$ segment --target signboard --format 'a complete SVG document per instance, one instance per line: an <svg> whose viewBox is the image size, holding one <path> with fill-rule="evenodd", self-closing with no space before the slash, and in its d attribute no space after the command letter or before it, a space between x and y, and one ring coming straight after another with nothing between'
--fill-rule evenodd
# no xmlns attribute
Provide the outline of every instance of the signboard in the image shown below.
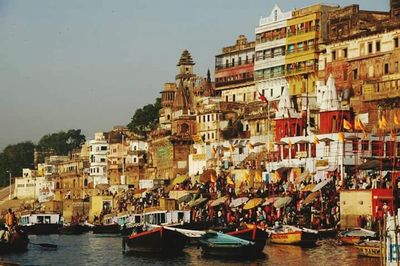
<svg viewBox="0 0 400 266"><path fill-rule="evenodd" d="M206 154L193 154L192 159L195 161L205 161L206 159Z"/></svg>
<svg viewBox="0 0 400 266"><path fill-rule="evenodd" d="M144 180L139 180L139 187L140 189L144 189L153 188L154 184L154 181L151 179L142 179Z"/></svg>

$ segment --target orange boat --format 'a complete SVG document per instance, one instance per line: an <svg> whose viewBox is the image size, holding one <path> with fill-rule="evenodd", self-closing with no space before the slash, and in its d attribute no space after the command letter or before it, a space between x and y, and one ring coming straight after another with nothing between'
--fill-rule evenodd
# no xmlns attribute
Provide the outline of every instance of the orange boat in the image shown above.
<svg viewBox="0 0 400 266"><path fill-rule="evenodd" d="M296 245L307 246L314 246L318 238L318 232L314 230L287 225L282 226L268 231L270 234L271 243L280 244Z"/></svg>
<svg viewBox="0 0 400 266"><path fill-rule="evenodd" d="M355 228L349 230L343 231L338 233L338 240L341 244L348 245L354 245L368 239L376 239L377 237L376 233L372 231L361 228Z"/></svg>

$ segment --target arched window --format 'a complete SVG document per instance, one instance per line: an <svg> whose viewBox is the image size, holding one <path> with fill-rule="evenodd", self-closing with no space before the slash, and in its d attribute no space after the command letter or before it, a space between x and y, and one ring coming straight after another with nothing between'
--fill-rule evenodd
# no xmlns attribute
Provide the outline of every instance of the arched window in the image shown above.
<svg viewBox="0 0 400 266"><path fill-rule="evenodd" d="M188 133L189 131L189 125L185 123L183 123L182 125L181 123L180 133L185 134L183 133Z"/></svg>
<svg viewBox="0 0 400 266"><path fill-rule="evenodd" d="M87 187L88 185L88 180L86 179L84 179L84 186Z"/></svg>

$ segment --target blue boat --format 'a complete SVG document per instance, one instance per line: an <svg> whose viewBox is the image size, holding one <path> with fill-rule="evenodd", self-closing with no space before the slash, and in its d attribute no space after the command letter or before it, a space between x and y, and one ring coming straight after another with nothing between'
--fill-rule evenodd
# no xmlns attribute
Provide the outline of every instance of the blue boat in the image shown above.
<svg viewBox="0 0 400 266"><path fill-rule="evenodd" d="M254 242L246 240L240 238L217 232L212 231L208 231L203 235L199 241L199 243L202 249L203 255L222 257L234 258L241 257L251 257L260 254L259 249L256 249Z"/></svg>

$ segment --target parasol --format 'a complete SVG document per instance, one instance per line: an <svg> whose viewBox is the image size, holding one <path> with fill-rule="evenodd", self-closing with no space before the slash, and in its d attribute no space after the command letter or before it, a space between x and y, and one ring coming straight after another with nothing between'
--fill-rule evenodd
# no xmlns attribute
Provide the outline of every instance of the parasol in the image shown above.
<svg viewBox="0 0 400 266"><path fill-rule="evenodd" d="M247 197L239 197L241 198L237 198L231 201L233 202L230 203L230 207L234 208L238 207L243 204L247 202L250 199Z"/></svg>
<svg viewBox="0 0 400 266"><path fill-rule="evenodd" d="M310 172L307 170L301 174L297 179L296 177L295 183L299 183L306 179L310 176Z"/></svg>
<svg viewBox="0 0 400 266"><path fill-rule="evenodd" d="M192 194L190 193L188 193L178 198L178 201L177 199L178 204L182 203L186 203L190 201L191 199L192 201Z"/></svg>
<svg viewBox="0 0 400 266"><path fill-rule="evenodd" d="M315 187L317 185L313 184L310 184L306 186L302 189L303 192L312 191Z"/></svg>
<svg viewBox="0 0 400 266"><path fill-rule="evenodd" d="M292 198L290 197L280 197L282 198L277 198L275 202L274 203L274 207L277 208L281 208L287 205L291 202Z"/></svg>
<svg viewBox="0 0 400 266"><path fill-rule="evenodd" d="M189 177L186 175L181 175L177 177L172 181L171 185L172 184L175 185L180 184L186 181Z"/></svg>
<svg viewBox="0 0 400 266"><path fill-rule="evenodd" d="M215 207L224 203L226 203L224 202L228 199L226 198L228 197L225 196L221 197L213 201L209 201L211 202L210 205L211 207Z"/></svg>
<svg viewBox="0 0 400 266"><path fill-rule="evenodd" d="M244 206L243 209L246 210L255 208L257 206L262 203L263 199L261 198L252 198L254 199L250 199Z"/></svg>
<svg viewBox="0 0 400 266"><path fill-rule="evenodd" d="M266 198L264 204L263 202L263 206L265 206L275 202L276 199L273 197L269 197L271 198Z"/></svg>
<svg viewBox="0 0 400 266"><path fill-rule="evenodd" d="M327 179L317 184L316 185L311 191L314 192L318 191L328 184L331 180L332 179Z"/></svg>
<svg viewBox="0 0 400 266"><path fill-rule="evenodd" d="M191 207L191 208L202 204L206 202L207 200L208 202L208 198L199 198L197 199L189 202L189 207Z"/></svg>
<svg viewBox="0 0 400 266"><path fill-rule="evenodd" d="M316 192L314 192L308 195L304 201L303 204L306 205L310 204L311 203L318 197L319 193L317 190Z"/></svg>

